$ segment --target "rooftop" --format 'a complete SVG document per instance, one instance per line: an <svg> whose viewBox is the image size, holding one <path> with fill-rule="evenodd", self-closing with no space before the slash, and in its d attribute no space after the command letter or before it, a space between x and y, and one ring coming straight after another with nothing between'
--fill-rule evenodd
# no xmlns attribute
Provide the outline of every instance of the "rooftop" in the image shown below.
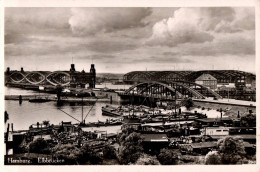
<svg viewBox="0 0 260 172"><path fill-rule="evenodd" d="M221 118L203 118L201 119L195 119L195 121L206 122L216 122L221 120ZM232 120L232 119L225 117L227 118L222 118L222 121L228 121Z"/></svg>
<svg viewBox="0 0 260 172"><path fill-rule="evenodd" d="M203 148L216 147L217 145L217 143L215 142L203 142L199 143L191 143L192 148Z"/></svg>
<svg viewBox="0 0 260 172"><path fill-rule="evenodd" d="M169 141L166 134L142 134L142 135L144 138L144 142L167 142Z"/></svg>
<svg viewBox="0 0 260 172"><path fill-rule="evenodd" d="M218 80L216 78L209 74L203 74L197 78L196 81L210 80Z"/></svg>

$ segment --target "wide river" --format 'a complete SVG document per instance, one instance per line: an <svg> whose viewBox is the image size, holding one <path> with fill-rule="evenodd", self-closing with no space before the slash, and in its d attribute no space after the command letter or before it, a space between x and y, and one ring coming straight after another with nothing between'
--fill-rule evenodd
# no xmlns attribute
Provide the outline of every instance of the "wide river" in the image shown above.
<svg viewBox="0 0 260 172"><path fill-rule="evenodd" d="M42 121L47 120L52 124L58 124L62 121L67 122L71 121L73 123L78 123L78 121L67 115L63 112L61 110L65 111L67 113L80 121L81 121L82 117L82 106L78 105L72 106L68 104L57 107L56 102L36 103L31 103L27 101L23 101L20 106L18 101L6 100L5 103L5 109L9 115L9 119L7 123L14 123L14 130L22 130L27 129L31 124L35 124ZM97 102L93 105L83 106L83 117L86 123L90 122L105 121L109 118L112 118L104 115L103 117L101 109L103 105L104 106L110 103ZM37 95L40 94L36 91L25 90L17 88L11 88L5 87L5 95ZM194 108L192 112L196 111L200 113L206 114L210 118L219 118L221 113L214 110L205 110ZM118 85L106 84L104 85L97 85L96 88L103 88L105 87L113 89L128 89L131 85ZM100 127L98 130L107 131L109 133L113 133L117 132L120 126L116 127ZM186 111L184 107L182 107L182 111ZM97 130L95 127L90 130ZM114 106L118 106L115 103Z"/></svg>
<svg viewBox="0 0 260 172"><path fill-rule="evenodd" d="M42 121L47 120L52 124L58 124L62 121L67 122L71 121L73 123L78 123L78 121L65 114L62 110L69 114L80 121L81 121L82 117L82 105L76 105L72 106L68 104L57 107L56 102L36 103L31 103L27 101L23 101L20 106L18 101L6 100L5 103L5 109L9 115L9 119L7 123L14 123L14 130L21 130L28 129L31 124L35 124ZM83 106L83 117L86 123L90 122L105 121L109 118L112 118L107 116L103 116L102 113L101 108L107 104L102 102L96 102L94 106L90 105L86 106ZM5 87L5 95L36 95L40 94L36 91L26 90L16 88ZM112 89L125 88L129 88L129 85L117 85L107 84L105 85L98 85L97 88L107 87ZM109 128L106 129L110 130Z"/></svg>

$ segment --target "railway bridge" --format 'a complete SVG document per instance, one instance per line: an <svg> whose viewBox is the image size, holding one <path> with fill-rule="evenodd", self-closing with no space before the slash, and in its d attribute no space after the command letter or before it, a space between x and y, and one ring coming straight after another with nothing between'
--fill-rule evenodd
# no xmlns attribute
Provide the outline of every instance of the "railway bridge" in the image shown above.
<svg viewBox="0 0 260 172"><path fill-rule="evenodd" d="M204 99L207 97L214 97L217 99L222 99L222 97L218 94L212 90L202 85L195 83L184 81L177 81L171 82L163 81L165 82L151 81L144 81L134 85L124 92L119 94L122 100L140 103L144 101L144 99L147 99L152 102L163 101L170 101L181 100L187 97L190 97L196 99Z"/></svg>
<svg viewBox="0 0 260 172"><path fill-rule="evenodd" d="M91 64L90 72L88 73L84 71L84 70L80 72L75 70L75 65L71 63L71 69L68 71L24 71L22 67L20 71L15 70L11 71L8 67L5 73L5 85L9 86L13 86L25 88L39 88L39 86L48 87L55 87L57 86L75 88L85 88L85 87L87 83L90 88L95 88L96 76L96 72L94 66L94 64Z"/></svg>

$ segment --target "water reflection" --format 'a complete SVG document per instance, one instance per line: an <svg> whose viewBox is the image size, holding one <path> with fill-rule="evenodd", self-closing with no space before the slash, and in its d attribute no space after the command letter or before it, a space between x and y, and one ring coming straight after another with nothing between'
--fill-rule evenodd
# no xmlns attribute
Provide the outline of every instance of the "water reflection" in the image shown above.
<svg viewBox="0 0 260 172"><path fill-rule="evenodd" d="M64 113L65 112L69 114L75 118L81 121L82 117L82 106L76 105L78 106L68 106L70 105L57 106L56 102L36 103L31 103L25 100L22 105L19 106L19 103L16 101L11 101L7 100L9 101L5 101L5 108L9 115L8 123L14 123L15 130L28 129L29 125L44 121L45 120L49 120L51 124L58 124L62 121L70 121L73 123L78 123L78 121L72 118ZM91 106L83 106L83 118L87 115L86 119L86 123L89 122L104 121L111 117L103 116L102 114L101 107L106 105L106 103L96 102L93 107ZM64 112L60 111L59 109L63 110Z"/></svg>

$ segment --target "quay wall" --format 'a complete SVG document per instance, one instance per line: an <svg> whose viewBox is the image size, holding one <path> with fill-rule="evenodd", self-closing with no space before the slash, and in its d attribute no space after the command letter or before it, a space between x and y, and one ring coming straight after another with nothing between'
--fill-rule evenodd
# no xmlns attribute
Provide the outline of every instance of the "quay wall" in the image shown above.
<svg viewBox="0 0 260 172"><path fill-rule="evenodd" d="M83 102L88 102L92 101L95 102L95 101L102 102L109 102L109 99L104 97L98 97L98 101L96 98L88 97L90 98L85 98L84 97ZM81 102L82 100L82 98L68 98L64 99L62 98L60 99L64 102ZM12 100L19 101L19 95L5 95L5 100ZM40 97L46 98L51 101L57 101L57 99L55 95L45 95ZM28 101L30 99L35 98L35 95L22 95L22 100L24 101Z"/></svg>
<svg viewBox="0 0 260 172"><path fill-rule="evenodd" d="M95 92L93 89L93 91L97 97L101 97L105 99L109 99L107 100L111 102L111 103L113 102L117 102L117 103L121 102L121 98L118 94L117 92L103 91L99 90L95 90Z"/></svg>
<svg viewBox="0 0 260 172"><path fill-rule="evenodd" d="M210 108L211 109L217 110L221 108L222 110L229 109L229 113L232 117L232 115L236 116L238 114L238 110L240 114L244 114L249 113L249 109L250 110L254 113L256 113L256 106L245 105L224 103L212 102L206 101L202 101L194 100L195 107L196 106L200 106L205 108L206 109Z"/></svg>
<svg viewBox="0 0 260 172"><path fill-rule="evenodd" d="M196 100L193 100L195 104L206 104L213 105L217 105L222 108L223 106L227 107L225 106L234 107L244 107L249 108L256 109L256 106L255 106L253 101L252 105L249 101L247 104L243 104L228 102L220 102L212 101L198 100L194 99Z"/></svg>
<svg viewBox="0 0 260 172"><path fill-rule="evenodd" d="M5 95L5 100L19 100L19 96L21 95ZM35 98L37 96L35 95L22 95L22 100L26 100L24 101L31 99L31 98ZM50 95L44 95L40 97L45 97L52 100L53 99L55 99L55 96L53 95L54 96Z"/></svg>

